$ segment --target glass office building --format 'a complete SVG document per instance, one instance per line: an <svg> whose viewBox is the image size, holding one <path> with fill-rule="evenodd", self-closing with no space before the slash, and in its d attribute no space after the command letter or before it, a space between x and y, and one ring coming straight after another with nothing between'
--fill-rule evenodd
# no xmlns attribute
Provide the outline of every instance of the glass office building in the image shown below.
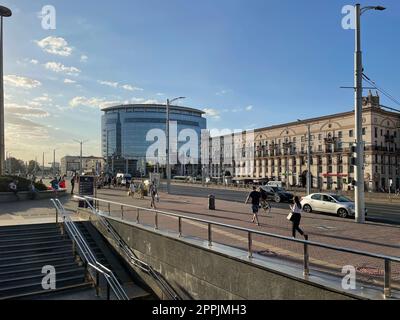
<svg viewBox="0 0 400 320"><path fill-rule="evenodd" d="M103 109L102 122L102 153L108 164L108 171L113 173L124 172L128 172L136 176L141 175L146 175L146 167L150 164L158 166L158 162L161 164L166 159L147 159L146 154L149 147L153 145L155 141L146 141L147 134L153 129L161 129L165 134L166 128L166 106L153 104L135 104L133 105L122 105L110 107ZM176 122L178 136L184 129L191 129L197 133L198 142L200 145L201 134L201 130L206 129L206 119L203 111L191 108L176 106L170 106L170 121ZM179 175L185 172L180 172L179 165L172 168L173 174ZM176 139L174 132L170 132L170 140ZM181 146L186 142L178 142L178 151ZM191 156L200 158L200 154Z"/></svg>

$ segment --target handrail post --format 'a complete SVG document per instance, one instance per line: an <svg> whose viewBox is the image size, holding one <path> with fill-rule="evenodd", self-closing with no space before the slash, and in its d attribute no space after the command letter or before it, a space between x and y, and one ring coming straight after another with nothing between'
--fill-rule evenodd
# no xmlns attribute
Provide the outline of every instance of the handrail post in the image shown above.
<svg viewBox="0 0 400 320"><path fill-rule="evenodd" d="M309 271L309 258L308 241L308 235L305 235L305 240L306 242L304 244L304 271L303 273L304 277L308 277L310 272Z"/></svg>
<svg viewBox="0 0 400 320"><path fill-rule="evenodd" d="M110 300L110 285L108 281L107 282L107 300Z"/></svg>
<svg viewBox="0 0 400 320"><path fill-rule="evenodd" d="M139 224L140 209L138 207L137 210L137 214L136 219L136 223Z"/></svg>
<svg viewBox="0 0 400 320"><path fill-rule="evenodd" d="M121 207L121 219L124 220L124 208L123 210L124 206L122 204Z"/></svg>
<svg viewBox="0 0 400 320"><path fill-rule="evenodd" d="M58 210L56 207L56 224L58 224Z"/></svg>
<svg viewBox="0 0 400 320"><path fill-rule="evenodd" d="M178 217L178 228L179 238L183 237L182 236L182 218L180 217Z"/></svg>
<svg viewBox="0 0 400 320"><path fill-rule="evenodd" d="M252 241L252 233L250 232L248 232L248 258L250 258L250 260L253 256Z"/></svg>
<svg viewBox="0 0 400 320"><path fill-rule="evenodd" d="M385 263L384 282L384 294L385 298L390 298L391 296L391 262L389 259L385 259Z"/></svg>
<svg viewBox="0 0 400 320"><path fill-rule="evenodd" d="M99 277L99 273L97 269L96 271L96 281L95 285L96 293L97 298L100 294L100 290Z"/></svg>
<svg viewBox="0 0 400 320"><path fill-rule="evenodd" d="M211 223L208 223L208 243L209 247L212 247L212 227Z"/></svg>
<svg viewBox="0 0 400 320"><path fill-rule="evenodd" d="M75 240L72 240L72 252L75 259L76 259L76 255L77 257L76 252L76 244Z"/></svg>
<svg viewBox="0 0 400 320"><path fill-rule="evenodd" d="M109 216L111 216L111 206L109 202L108 204L108 208Z"/></svg>
<svg viewBox="0 0 400 320"><path fill-rule="evenodd" d="M158 230L158 213L156 210L155 215L155 230Z"/></svg>

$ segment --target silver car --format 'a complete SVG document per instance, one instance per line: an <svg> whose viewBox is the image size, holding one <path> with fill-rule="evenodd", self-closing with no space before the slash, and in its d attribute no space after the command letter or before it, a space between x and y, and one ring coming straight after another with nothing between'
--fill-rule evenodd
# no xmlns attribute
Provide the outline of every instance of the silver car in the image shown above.
<svg viewBox="0 0 400 320"><path fill-rule="evenodd" d="M324 193L316 193L302 198L301 203L305 212L310 213L314 211L316 212L331 213L338 215L340 217L345 218L350 216L353 217L355 216L355 205L353 201L346 197L341 195Z"/></svg>

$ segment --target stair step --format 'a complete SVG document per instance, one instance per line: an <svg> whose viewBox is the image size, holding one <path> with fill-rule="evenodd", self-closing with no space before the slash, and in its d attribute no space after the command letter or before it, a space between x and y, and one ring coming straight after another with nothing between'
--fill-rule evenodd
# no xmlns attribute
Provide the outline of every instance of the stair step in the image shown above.
<svg viewBox="0 0 400 320"><path fill-rule="evenodd" d="M59 226L55 223L50 223L48 224L34 224L22 225L4 226L0 227L0 232L4 231L15 230L22 230L43 229L56 228Z"/></svg>
<svg viewBox="0 0 400 320"><path fill-rule="evenodd" d="M36 242L32 242L20 244L0 245L0 252L7 252L3 250L9 249L7 248L14 249L21 248L21 249L30 247L39 248L45 246L52 246L56 244L60 244L65 243L70 244L73 242L69 239L61 239L57 240L47 241ZM6 250L9 251L11 250Z"/></svg>
<svg viewBox="0 0 400 320"><path fill-rule="evenodd" d="M31 267L32 268L40 267L41 268L46 265L54 265L66 263L73 263L75 260L73 256L69 254L68 255L59 257L51 258L50 256L49 258L36 261L29 260L24 262L12 263L10 264L0 265L0 273L9 271L13 271L18 272L16 271L24 270Z"/></svg>
<svg viewBox="0 0 400 320"><path fill-rule="evenodd" d="M44 292L48 293L52 291L47 290L47 291L42 288L42 281L40 280L33 283L26 284L14 285L4 288L0 288L0 299L5 299L23 294L24 295L31 294L37 294L37 292ZM77 284L81 284L85 282L85 278L84 275L79 275L63 278L58 278L56 285L59 288L76 285Z"/></svg>
<svg viewBox="0 0 400 320"><path fill-rule="evenodd" d="M62 231L55 229L53 230L41 230L31 231L27 233L17 232L15 232L7 234L0 234L0 241L5 239L6 240L10 240L14 239L16 240L23 239L31 237L44 236L51 236L60 235Z"/></svg>
<svg viewBox="0 0 400 320"><path fill-rule="evenodd" d="M46 253L38 254L33 254L25 255L14 257L1 258L0 261L0 269L6 265L8 264L12 264L22 262L36 262L42 258L50 258L55 257L53 258L68 257L72 257L72 249L70 250L64 250L57 252Z"/></svg>
<svg viewBox="0 0 400 320"><path fill-rule="evenodd" d="M49 244L45 247L31 248L16 250L11 250L0 252L0 261L1 261L6 258L15 256L17 255L22 256L25 254L29 255L30 254L37 253L39 254L43 252L47 252L48 253L68 248L71 248L71 253L72 251L72 242L68 243L59 245L57 244L53 246Z"/></svg>
<svg viewBox="0 0 400 320"><path fill-rule="evenodd" d="M54 241L65 239L66 239L66 237L59 234L54 234L56 235L46 236L42 236L26 238L18 239L6 239L0 240L0 246L10 245L17 244L21 243L22 244L30 242L34 242L49 241L49 242Z"/></svg>
<svg viewBox="0 0 400 320"><path fill-rule="evenodd" d="M40 272L38 273L34 273L30 275L19 276L11 277L7 279L0 280L0 293L3 288L7 288L11 286L35 283L40 280L41 281L47 275ZM85 270L83 267L75 266L71 268L66 270L56 271L55 277L57 285L57 279L75 276L80 276L85 275Z"/></svg>
<svg viewBox="0 0 400 320"><path fill-rule="evenodd" d="M61 261L63 263L42 263L35 266L31 266L30 264L25 265L25 268L18 270L12 269L3 271L5 270L0 270L0 281L3 280L7 279L11 277L20 277L26 275L31 275L37 273L41 273L42 271L43 266L50 265L56 268L56 272L61 271L78 266L78 264L74 261L67 262Z"/></svg>

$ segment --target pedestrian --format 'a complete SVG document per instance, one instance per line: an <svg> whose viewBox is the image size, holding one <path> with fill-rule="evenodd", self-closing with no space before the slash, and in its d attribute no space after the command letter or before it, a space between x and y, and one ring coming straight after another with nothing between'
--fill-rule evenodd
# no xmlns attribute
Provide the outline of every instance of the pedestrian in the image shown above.
<svg viewBox="0 0 400 320"><path fill-rule="evenodd" d="M140 199L144 199L144 185L143 181L142 181L139 186Z"/></svg>
<svg viewBox="0 0 400 320"><path fill-rule="evenodd" d="M252 201L252 208L253 216L252 223L256 222L257 225L260 226L258 218L258 215L260 204L261 193L257 191L257 189L254 185L253 190L248 196L246 200L245 204L249 204L248 203L251 197Z"/></svg>
<svg viewBox="0 0 400 320"><path fill-rule="evenodd" d="M70 179L71 187L71 195L75 194L74 193L75 183L75 176L72 176L71 181Z"/></svg>
<svg viewBox="0 0 400 320"><path fill-rule="evenodd" d="M298 196L296 196L293 202L293 206L289 206L291 210L291 212L288 217L288 218L292 223L292 234L293 238L296 238L296 231L300 233L305 238L307 238L307 234L305 234L303 230L300 227L302 209L302 205L301 204Z"/></svg>
<svg viewBox="0 0 400 320"><path fill-rule="evenodd" d="M151 183L150 188L149 186L149 191L151 199L151 208L156 209L155 200L157 193L157 191L154 183Z"/></svg>
<svg viewBox="0 0 400 320"><path fill-rule="evenodd" d="M129 193L132 198L133 198L135 197L136 189L134 182L132 181L130 185L130 189Z"/></svg>
<svg viewBox="0 0 400 320"><path fill-rule="evenodd" d="M17 199L19 200L18 191L18 182L17 180L13 180L8 186L10 191L13 192Z"/></svg>

